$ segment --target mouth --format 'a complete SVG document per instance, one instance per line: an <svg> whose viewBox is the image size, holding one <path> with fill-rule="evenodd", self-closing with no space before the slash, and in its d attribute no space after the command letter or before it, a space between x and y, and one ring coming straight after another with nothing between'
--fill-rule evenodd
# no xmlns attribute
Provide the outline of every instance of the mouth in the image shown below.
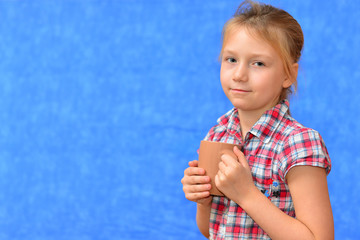
<svg viewBox="0 0 360 240"><path fill-rule="evenodd" d="M252 91L249 90L242 89L236 88L230 88L230 91L236 93L247 93Z"/></svg>

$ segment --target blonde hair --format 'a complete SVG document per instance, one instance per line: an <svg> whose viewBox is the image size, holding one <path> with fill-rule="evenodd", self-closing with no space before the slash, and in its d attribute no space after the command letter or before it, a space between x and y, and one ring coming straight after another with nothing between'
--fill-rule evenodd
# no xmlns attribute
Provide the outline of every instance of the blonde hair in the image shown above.
<svg viewBox="0 0 360 240"><path fill-rule="evenodd" d="M300 58L304 42L303 32L299 24L290 14L285 11L269 5L246 0L239 6L233 17L226 22L223 28L222 35L222 48L220 54L220 58L221 58L225 44L228 38L229 33L236 30L240 27L244 27L248 30L250 34L254 34L267 42L277 51L283 62L285 72L291 79L293 83L292 85L295 92L297 87L296 72L294 72L292 65L300 60ZM291 85L289 88L283 89L279 100L287 99L293 91Z"/></svg>

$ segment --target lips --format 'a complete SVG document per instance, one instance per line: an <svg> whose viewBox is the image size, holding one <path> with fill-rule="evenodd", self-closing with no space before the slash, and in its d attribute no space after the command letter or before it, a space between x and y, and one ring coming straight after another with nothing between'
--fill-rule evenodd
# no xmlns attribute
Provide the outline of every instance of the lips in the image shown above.
<svg viewBox="0 0 360 240"><path fill-rule="evenodd" d="M230 90L235 93L247 93L252 91L244 89L236 88L231 88Z"/></svg>

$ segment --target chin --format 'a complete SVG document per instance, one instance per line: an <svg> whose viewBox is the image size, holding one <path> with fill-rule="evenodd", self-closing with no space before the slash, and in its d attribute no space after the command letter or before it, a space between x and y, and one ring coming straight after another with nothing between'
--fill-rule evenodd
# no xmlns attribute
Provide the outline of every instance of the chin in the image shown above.
<svg viewBox="0 0 360 240"><path fill-rule="evenodd" d="M259 109L259 107L253 104L246 103L238 101L233 101L232 104L236 109L243 111L252 111L256 110L255 111Z"/></svg>
<svg viewBox="0 0 360 240"><path fill-rule="evenodd" d="M235 100L230 100L230 101L235 108L243 110L248 110L246 109L250 108L249 104L244 103L243 101Z"/></svg>

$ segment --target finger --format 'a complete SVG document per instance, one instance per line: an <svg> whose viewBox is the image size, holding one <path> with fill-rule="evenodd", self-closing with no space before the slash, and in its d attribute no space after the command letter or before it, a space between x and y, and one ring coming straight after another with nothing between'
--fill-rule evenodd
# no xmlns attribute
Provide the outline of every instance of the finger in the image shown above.
<svg viewBox="0 0 360 240"><path fill-rule="evenodd" d="M185 196L186 198L191 201L197 201L199 200L210 196L210 192L208 191L206 191L204 192L189 193L185 194Z"/></svg>
<svg viewBox="0 0 360 240"><path fill-rule="evenodd" d="M190 167L197 167L198 165L198 160L194 160L192 161L191 161L188 163Z"/></svg>
<svg viewBox="0 0 360 240"><path fill-rule="evenodd" d="M222 162L226 165L224 166L227 166L234 167L238 161L238 160L231 156L232 155L227 154L223 154L221 157Z"/></svg>
<svg viewBox="0 0 360 240"><path fill-rule="evenodd" d="M216 187L220 187L221 183L221 180L222 182L225 178L225 175L220 171L218 171L217 175L215 177L215 183Z"/></svg>
<svg viewBox="0 0 360 240"><path fill-rule="evenodd" d="M226 177L225 173L219 170L216 176L214 177L218 177L218 180L224 180Z"/></svg>
<svg viewBox="0 0 360 240"><path fill-rule="evenodd" d="M245 156L241 150L240 152L240 150L236 145L233 150L239 161L245 168L249 168L249 166Z"/></svg>
<svg viewBox="0 0 360 240"><path fill-rule="evenodd" d="M191 193L195 193L209 191L211 188L211 184L200 184L196 185L185 185L183 186L183 190L185 194Z"/></svg>
<svg viewBox="0 0 360 240"><path fill-rule="evenodd" d="M206 184L211 182L209 181L211 181L209 176L192 176L190 177L189 177L184 180L184 184L194 185L197 184Z"/></svg>
<svg viewBox="0 0 360 240"><path fill-rule="evenodd" d="M219 187L219 172L215 177L215 186L218 187Z"/></svg>
<svg viewBox="0 0 360 240"><path fill-rule="evenodd" d="M205 170L203 168L195 167L190 167L186 169L185 168L184 175L192 176L193 175L205 175Z"/></svg>
<svg viewBox="0 0 360 240"><path fill-rule="evenodd" d="M222 160L220 163L219 161L219 171L223 173L225 173L226 169L226 166Z"/></svg>

